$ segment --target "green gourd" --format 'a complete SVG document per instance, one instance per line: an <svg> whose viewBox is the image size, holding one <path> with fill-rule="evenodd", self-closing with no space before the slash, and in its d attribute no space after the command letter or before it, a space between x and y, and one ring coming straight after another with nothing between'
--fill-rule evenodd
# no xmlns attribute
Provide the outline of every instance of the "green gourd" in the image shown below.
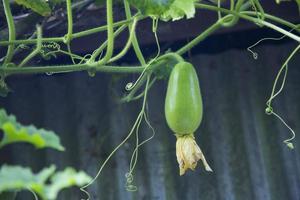
<svg viewBox="0 0 300 200"><path fill-rule="evenodd" d="M181 62L175 65L170 75L168 85L166 97L165 102L165 116L168 124L171 130L177 135L189 135L194 133L199 126L202 120L203 111L203 107L202 100L199 83L198 79L197 74L192 64L187 62Z"/></svg>

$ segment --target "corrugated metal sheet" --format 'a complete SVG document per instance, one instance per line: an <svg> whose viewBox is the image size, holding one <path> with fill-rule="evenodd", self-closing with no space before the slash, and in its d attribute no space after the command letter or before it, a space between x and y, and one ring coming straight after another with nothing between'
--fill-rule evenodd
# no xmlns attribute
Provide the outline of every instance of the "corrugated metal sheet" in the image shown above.
<svg viewBox="0 0 300 200"><path fill-rule="evenodd" d="M130 158L134 145L133 138L122 147L108 164L100 177L89 189L94 200L127 200L131 199L144 200L280 200L300 200L300 138L296 137L294 150L290 150L281 142L289 135L289 131L275 118L264 115L265 103L269 95L274 77L281 64L292 49L293 45L265 46L259 49L259 60L254 60L246 50L231 50L215 55L194 55L192 61L198 70L204 103L204 121L195 136L214 172L209 174L200 167L182 177L178 176L178 168L175 155L175 138L165 123L164 114L164 102L166 82L158 82L151 91L149 98L149 118L156 131L156 137L140 149L140 154L134 178L138 191L133 193L125 191L125 174L128 170ZM139 110L140 102L117 104L117 96L124 92L125 81L116 84L118 77L100 74L93 78L84 73L63 75L10 77L9 82L14 92L1 101L1 105L14 114L24 123L32 123L57 131L67 150L63 154L52 150L36 150L28 145L16 144L1 150L1 160L13 164L21 164L38 170L51 163L56 163L60 169L68 165L85 170L91 175L95 175L101 164L110 152L128 133ZM283 92L275 101L275 108L299 134L300 130L300 69L298 65L300 59L298 55L289 66L287 85ZM74 188L71 192L65 191L61 193L59 200L80 199L80 191ZM151 135L151 131L144 123L140 132L142 139ZM25 192L18 195L18 199L27 199ZM135 76L130 76L130 80L136 80Z"/></svg>

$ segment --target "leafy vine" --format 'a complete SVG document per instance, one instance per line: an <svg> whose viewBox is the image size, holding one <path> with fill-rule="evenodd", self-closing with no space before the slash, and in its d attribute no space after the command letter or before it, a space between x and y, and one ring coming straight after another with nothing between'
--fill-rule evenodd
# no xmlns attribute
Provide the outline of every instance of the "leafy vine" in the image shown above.
<svg viewBox="0 0 300 200"><path fill-rule="evenodd" d="M126 84L127 95L121 101L126 102L142 99L142 105L141 110L127 137L114 149L104 162L93 179L85 177L84 182L80 182L81 190L87 194L90 200L90 196L86 189L99 177L104 167L118 149L135 133L135 145L130 162L129 170L126 176L126 189L133 192L138 189L133 183L133 174L138 158L138 151L140 147L154 137L155 132L149 121L147 113L147 105L148 91L157 79L168 77L170 70L165 67L169 62L178 63L184 60L182 56L219 29L235 26L240 19L246 20L260 27L267 27L283 35L280 39L284 37L292 39L299 44L300 38L299 34L300 30L298 25L267 13L259 0L230 0L229 4L225 4L220 0L212 0L208 2L200 2L196 0L123 0L123 6L125 11L126 19L114 22L114 0L106 0L106 25L78 32L73 31L74 16L73 9L75 3L70 0L65 1L67 20L67 32L62 37L43 37L43 25L37 25L34 38L17 39L15 23L13 17L9 0L2 0L8 28L8 40L0 40L0 47L8 47L5 56L1 59L0 74L0 95L5 96L9 91L8 87L5 82L6 77L18 74L40 74L67 73L79 71L87 71L92 77L96 72L111 73L122 73L126 74L133 73L139 74L139 78L133 83ZM167 52L161 55L157 32L159 20L168 21L185 18L192 18L198 10L207 10L217 13L218 20L189 42L173 52ZM283 90L288 70L288 63L300 48L298 45L283 64L276 77L270 97L267 101L266 114L275 116L291 131L292 137L284 141L289 148L294 148L292 141L295 136L293 129L272 109L272 100ZM148 17L152 18L154 36L158 45L158 52L156 57L152 59L145 58L140 47L136 33L139 23ZM96 49L92 52L83 56L73 53L71 48L72 40L103 31L106 31L106 40ZM47 18L51 16L51 6L44 0L17 0L16 2ZM69 55L73 64L61 65L49 65L37 66L33 61L40 56L44 59L55 58L60 55ZM139 62L138 66L119 66L113 64L125 57L131 47L132 47ZM147 140L139 141L139 126L144 120L153 133ZM115 50L115 41L120 34L128 29L128 38L123 48L117 54ZM43 198L48 198L47 195L29 185L24 184L23 189L27 189L33 193L37 199L36 193ZM29 54L18 63L15 55L19 49L31 50ZM6 124L1 127L4 132L18 134L20 130ZM23 141L30 142L35 145L39 145L34 137L25 131ZM257 58L257 54L250 49L257 45L261 40L247 49ZM280 87L277 91L278 82L283 73L283 79ZM42 182L44 188L51 187ZM296 0L296 4L300 5L300 1ZM132 8L136 8L133 15ZM1 141L0 146L6 144ZM63 44L67 50L62 49ZM13 136L7 134L8 138ZM56 190L54 196L58 195ZM27 170L18 168L17 170ZM280 0L275 1L279 4ZM137 94L139 90L143 91Z"/></svg>

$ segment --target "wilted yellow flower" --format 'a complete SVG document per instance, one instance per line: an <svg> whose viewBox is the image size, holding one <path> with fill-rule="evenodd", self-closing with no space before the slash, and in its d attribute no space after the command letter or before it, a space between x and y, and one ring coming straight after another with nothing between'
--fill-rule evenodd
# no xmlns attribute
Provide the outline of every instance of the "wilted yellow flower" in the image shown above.
<svg viewBox="0 0 300 200"><path fill-rule="evenodd" d="M206 161L206 160L200 148L197 144L193 135L194 134L189 134L191 135L177 135L176 150L177 162L178 160L180 171L180 175L182 175L187 171L185 170L190 169L194 170L196 166L198 161L201 159L204 165L206 171L212 171L212 170Z"/></svg>

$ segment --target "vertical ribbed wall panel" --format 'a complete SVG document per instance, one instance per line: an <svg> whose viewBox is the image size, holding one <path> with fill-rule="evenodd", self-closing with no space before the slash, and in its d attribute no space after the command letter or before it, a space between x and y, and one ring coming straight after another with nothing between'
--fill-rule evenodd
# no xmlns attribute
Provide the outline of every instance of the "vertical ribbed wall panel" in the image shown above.
<svg viewBox="0 0 300 200"><path fill-rule="evenodd" d="M300 118L300 59L297 54L289 66L289 72L285 89L274 102L274 108L296 132L295 149L290 151L282 142L291 135L278 119L264 113L265 103L271 91L272 83L281 64L293 48L292 44L275 46L264 46L259 48L259 60L254 60L246 50L231 50L215 55L194 55L192 59L199 75L204 104L204 115L203 122L195 136L214 172L209 174L203 170L202 164L193 172L188 172L185 176L179 177L175 153L175 138L167 126L164 117L164 101L166 89L166 82L162 81L157 82L149 94L148 104L150 121L156 132L155 138L140 148L139 157L134 176L134 184L138 186L138 191L133 193L126 191L125 185L126 181L125 174L129 169L129 164L134 145L134 136L119 150L107 164L101 175L89 189L92 199L101 200L251 200L300 200ZM14 144L1 150L0 159L10 164L19 164L39 170L44 166L54 163L61 169L66 166L73 166L86 171L94 177L102 163L112 150L116 146L125 138L138 114L142 102L135 102L127 104L118 104L118 98L124 91L125 81L116 84L116 78L110 75L98 74L94 77L89 77L86 72L64 75L41 75L10 77L9 83L14 92L7 97L0 100L1 106L17 116L22 123L32 123L58 132L66 149L63 153L52 150L36 150L27 144ZM77 188L70 191L63 191L57 199L61 200L80 199L82 194ZM141 140L151 136L151 131L144 122L140 128ZM18 200L28 199L26 192L18 194ZM130 75L129 80L135 80L136 76Z"/></svg>

